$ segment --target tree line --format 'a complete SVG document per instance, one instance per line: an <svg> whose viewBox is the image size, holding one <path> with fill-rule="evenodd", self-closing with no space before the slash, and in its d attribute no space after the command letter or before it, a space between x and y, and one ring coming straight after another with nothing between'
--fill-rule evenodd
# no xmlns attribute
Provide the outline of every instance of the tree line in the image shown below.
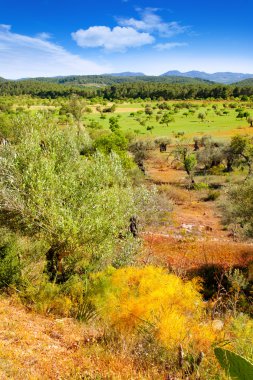
<svg viewBox="0 0 253 380"><path fill-rule="evenodd" d="M223 85L197 84L169 83L147 82L142 81L134 82L120 83L106 86L96 87L91 84L89 86L65 85L57 83L46 82L30 80L24 80L22 81L8 81L0 82L0 95L30 95L42 98L46 98L69 97L74 94L87 98L91 98L99 96L110 100L136 98L157 100L162 99L166 100L177 99L206 99L210 98L217 99L228 99L234 97L248 97L253 96L253 86Z"/></svg>

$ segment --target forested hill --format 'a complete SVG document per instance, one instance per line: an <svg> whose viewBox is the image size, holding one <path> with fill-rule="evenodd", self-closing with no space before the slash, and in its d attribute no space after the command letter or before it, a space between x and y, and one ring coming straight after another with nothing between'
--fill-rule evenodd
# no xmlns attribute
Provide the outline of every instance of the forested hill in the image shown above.
<svg viewBox="0 0 253 380"><path fill-rule="evenodd" d="M236 83L235 84L235 85L240 86L253 86L253 78L250 78L243 80Z"/></svg>
<svg viewBox="0 0 253 380"><path fill-rule="evenodd" d="M189 78L178 76L168 76L164 77L160 76L146 76L142 75L136 76L128 76L124 75L118 76L113 74L109 75L105 74L106 75L87 75L79 76L75 75L71 76L53 77L47 77L29 78L29 80L69 85L99 85L103 86L116 84L119 83L147 82L171 83L173 84L177 83L188 84L211 84L215 83L208 80L206 80L195 78Z"/></svg>
<svg viewBox="0 0 253 380"><path fill-rule="evenodd" d="M205 99L209 98L220 99L227 99L231 97L249 96L253 96L253 86L233 85L223 85L198 82L194 83L176 82L175 83L140 81L135 78L135 80L125 82L99 85L95 86L88 83L85 85L78 85L74 82L64 85L57 82L53 83L48 81L40 80L30 80L8 81L0 82L0 95L29 95L44 98L69 97L74 94L89 98L97 97L97 96L112 100L119 99L138 98L147 99L145 98L156 99L163 98L164 100L175 99Z"/></svg>
<svg viewBox="0 0 253 380"><path fill-rule="evenodd" d="M86 97L102 96L102 93L100 93L99 89L87 87L65 86L61 84L48 82L42 82L34 80L21 80L19 81L6 81L0 82L0 95L30 95L39 97L44 98L48 97L55 98L60 96L65 97L75 94Z"/></svg>

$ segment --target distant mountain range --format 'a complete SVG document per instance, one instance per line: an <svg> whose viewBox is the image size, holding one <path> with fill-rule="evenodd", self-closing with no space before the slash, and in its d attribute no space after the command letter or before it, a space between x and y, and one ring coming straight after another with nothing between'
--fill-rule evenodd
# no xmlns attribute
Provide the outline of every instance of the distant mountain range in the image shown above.
<svg viewBox="0 0 253 380"><path fill-rule="evenodd" d="M145 74L141 72L120 72L122 73L117 73L103 74L106 76L110 76L125 77L141 76L145 76Z"/></svg>
<svg viewBox="0 0 253 380"><path fill-rule="evenodd" d="M182 72L175 70L171 71L169 71L161 75L162 76L177 76L202 79L211 81L224 84L230 84L238 82L246 79L253 78L253 74L234 73L230 72L218 72L211 74L204 72L198 71L194 71Z"/></svg>

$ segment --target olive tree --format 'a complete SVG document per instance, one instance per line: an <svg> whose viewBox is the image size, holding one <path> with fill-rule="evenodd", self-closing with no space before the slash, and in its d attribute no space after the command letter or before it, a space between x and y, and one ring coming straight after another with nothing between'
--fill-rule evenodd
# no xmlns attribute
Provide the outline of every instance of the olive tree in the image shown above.
<svg viewBox="0 0 253 380"><path fill-rule="evenodd" d="M114 153L107 155L97 152L88 157L80 155L80 144L81 136L77 136L75 132L69 128L61 131L57 126L44 124L37 116L31 126L28 119L22 130L22 136L15 143L0 148L0 209L1 223L10 228L45 240L49 246L46 253L47 269L50 279L59 281L64 280L68 258L79 257L85 270L97 270L118 260L124 253L127 245L132 247L131 238L129 231L129 221L132 216L137 214L138 210L135 191L126 173L121 164L120 158ZM143 201L148 196L143 189L143 194L138 193L139 200ZM36 129L36 122L40 127ZM125 239L118 239L121 235Z"/></svg>
<svg viewBox="0 0 253 380"><path fill-rule="evenodd" d="M206 139L203 144L201 150L200 147L197 153L197 159L199 164L204 166L205 171L210 169L221 164L225 157L224 154L224 144L220 142L215 141L210 138L211 139Z"/></svg>
<svg viewBox="0 0 253 380"><path fill-rule="evenodd" d="M165 112L162 116L160 120L160 124L166 125L168 127L169 124L175 121L175 120L171 115L169 112Z"/></svg>
<svg viewBox="0 0 253 380"><path fill-rule="evenodd" d="M197 160L196 156L191 150L189 145L185 143L181 142L177 145L177 146L173 153L176 161L178 161L182 164L184 169L189 177L191 183L191 187L195 182L194 177L195 171L197 164Z"/></svg>
<svg viewBox="0 0 253 380"><path fill-rule="evenodd" d="M235 158L238 164L246 165L248 168L248 172L247 177L249 177L252 175L253 153L253 141L252 137L238 135L231 138L230 149L231 153Z"/></svg>

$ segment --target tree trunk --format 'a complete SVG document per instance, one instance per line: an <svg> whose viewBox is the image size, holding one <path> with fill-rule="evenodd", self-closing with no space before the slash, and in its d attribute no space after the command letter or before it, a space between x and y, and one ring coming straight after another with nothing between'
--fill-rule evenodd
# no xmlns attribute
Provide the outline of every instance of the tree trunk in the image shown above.
<svg viewBox="0 0 253 380"><path fill-rule="evenodd" d="M62 263L62 259L63 255L61 255L60 251L58 246L52 245L46 253L46 262L47 260L46 267L46 273L48 274L50 282L62 282L64 279L64 273Z"/></svg>
<svg viewBox="0 0 253 380"><path fill-rule="evenodd" d="M233 161L228 159L227 162L227 164L225 172L230 173L233 171L232 162Z"/></svg>

